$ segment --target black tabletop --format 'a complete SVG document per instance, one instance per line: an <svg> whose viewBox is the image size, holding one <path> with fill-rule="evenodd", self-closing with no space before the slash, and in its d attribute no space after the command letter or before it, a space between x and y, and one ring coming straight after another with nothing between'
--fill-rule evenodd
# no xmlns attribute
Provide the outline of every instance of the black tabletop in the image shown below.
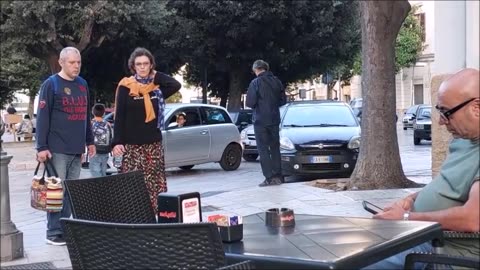
<svg viewBox="0 0 480 270"><path fill-rule="evenodd" d="M442 231L439 223L414 221L392 221L362 218L303 215L295 215L295 227L270 227L265 225L265 213L260 213L244 217L243 241L231 243L223 243L228 262L232 263L249 259L255 262L256 268L261 269L268 268L277 269L281 268L288 269L294 267L323 269L336 269L359 268L363 267L430 240L442 238Z"/></svg>

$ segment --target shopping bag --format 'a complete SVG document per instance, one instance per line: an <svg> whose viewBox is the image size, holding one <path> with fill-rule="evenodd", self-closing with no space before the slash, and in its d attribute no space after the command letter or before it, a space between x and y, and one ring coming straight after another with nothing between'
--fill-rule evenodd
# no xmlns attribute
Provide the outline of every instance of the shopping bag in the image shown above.
<svg viewBox="0 0 480 270"><path fill-rule="evenodd" d="M57 212L61 211L63 204L63 185L62 181L59 177L52 163L47 160L44 164L43 174L39 176L38 172L40 167L40 161L35 170L32 182L31 189L31 206L35 209L48 212Z"/></svg>

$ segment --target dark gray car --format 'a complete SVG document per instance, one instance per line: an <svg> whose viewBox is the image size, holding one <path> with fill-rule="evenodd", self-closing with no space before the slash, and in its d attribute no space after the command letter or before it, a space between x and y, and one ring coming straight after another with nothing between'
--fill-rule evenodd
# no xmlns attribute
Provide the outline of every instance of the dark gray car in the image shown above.
<svg viewBox="0 0 480 270"><path fill-rule="evenodd" d="M403 123L403 129L406 130L408 129L406 128L413 128L413 123L415 116L414 116L417 110L419 105L413 105L405 111L402 121Z"/></svg>
<svg viewBox="0 0 480 270"><path fill-rule="evenodd" d="M415 117L413 121L413 131L414 129L413 139L414 145L419 145L421 142L421 140L431 140L431 127L432 123L431 116L431 105L419 105L415 113Z"/></svg>
<svg viewBox="0 0 480 270"><path fill-rule="evenodd" d="M331 174L349 176L355 167L360 145L360 128L359 123L350 106L342 102L336 101L304 101L288 103L280 108L281 121L280 128L280 138L282 165L282 171L285 176L292 175L314 175ZM244 148L243 158L247 161L253 161L257 159L258 153L253 126L249 126L241 132L241 137Z"/></svg>
<svg viewBox="0 0 480 270"><path fill-rule="evenodd" d="M253 110L249 109L244 109L237 111L233 112L229 112L233 122L237 127L239 131L239 132L246 128L247 126L252 124L252 122Z"/></svg>

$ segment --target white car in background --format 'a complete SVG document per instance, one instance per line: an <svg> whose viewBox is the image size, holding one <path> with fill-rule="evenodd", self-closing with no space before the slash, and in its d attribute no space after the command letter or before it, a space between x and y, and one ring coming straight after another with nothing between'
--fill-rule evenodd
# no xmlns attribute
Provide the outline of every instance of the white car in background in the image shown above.
<svg viewBox="0 0 480 270"><path fill-rule="evenodd" d="M220 106L190 103L171 103L166 105L165 112L165 124L166 128L162 132L162 137L165 154L165 168L179 167L184 170L190 170L196 165L213 162L218 162L223 170L229 171L236 170L241 165L242 151L242 145L239 132L226 109ZM184 127L178 127L176 121L176 117L180 112L186 115L186 121ZM112 122L113 116L110 114L105 117L107 121ZM109 173L115 170L109 162Z"/></svg>
<svg viewBox="0 0 480 270"><path fill-rule="evenodd" d="M162 133L163 143L165 150L165 158L166 168L175 167L179 167L185 170L189 170L195 165L212 162L218 162L223 170L229 171L235 170L240 166L242 154L242 149L239 131L237 127L232 121L228 112L223 107L213 105L188 103L172 103L166 105L165 112L165 122L166 128ZM176 120L176 115L180 113L186 114L186 122L184 127L177 127Z"/></svg>
<svg viewBox="0 0 480 270"><path fill-rule="evenodd" d="M259 156L256 142L255 138L254 129L253 125L250 125L243 129L240 134L240 138L241 138L244 150L243 151L243 158L247 161L251 162L257 160L258 156Z"/></svg>

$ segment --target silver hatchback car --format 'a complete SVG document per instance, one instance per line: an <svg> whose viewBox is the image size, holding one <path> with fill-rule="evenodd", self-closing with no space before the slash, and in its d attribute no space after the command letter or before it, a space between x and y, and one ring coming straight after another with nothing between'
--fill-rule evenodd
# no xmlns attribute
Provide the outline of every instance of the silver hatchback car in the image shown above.
<svg viewBox="0 0 480 270"><path fill-rule="evenodd" d="M179 167L185 170L189 170L195 165L212 162L219 162L221 168L227 171L235 170L240 166L243 150L238 129L232 121L227 111L223 107L205 104L185 103L174 103L166 105L165 112L165 123L166 129L162 131L163 143L165 150L165 158L166 168ZM181 127L177 126L176 119L179 114L184 114L186 123Z"/></svg>

